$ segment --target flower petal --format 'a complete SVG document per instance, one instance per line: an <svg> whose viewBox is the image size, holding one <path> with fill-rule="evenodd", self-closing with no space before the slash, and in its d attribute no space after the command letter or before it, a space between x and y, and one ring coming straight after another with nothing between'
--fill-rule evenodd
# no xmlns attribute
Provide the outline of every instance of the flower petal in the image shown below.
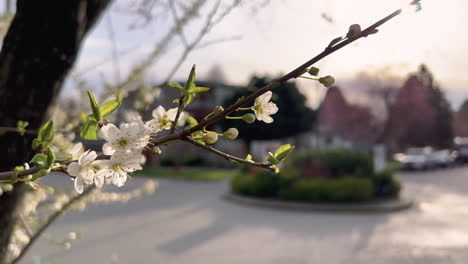
<svg viewBox="0 0 468 264"><path fill-rule="evenodd" d="M68 165L67 169L68 175L69 173L72 177L73 176L77 177L79 175L81 166L80 166L78 162L72 162L72 163Z"/></svg>
<svg viewBox="0 0 468 264"><path fill-rule="evenodd" d="M82 192L83 194L84 182L81 177L76 177L74 182L74 186L76 191L81 194Z"/></svg>
<svg viewBox="0 0 468 264"><path fill-rule="evenodd" d="M115 149L112 145L113 144L107 143L105 143L102 148L104 154L106 155L110 155L114 154L116 150Z"/></svg>
<svg viewBox="0 0 468 264"><path fill-rule="evenodd" d="M152 116L157 120L161 119L166 113L166 112L163 106L158 106L157 108L152 111Z"/></svg>

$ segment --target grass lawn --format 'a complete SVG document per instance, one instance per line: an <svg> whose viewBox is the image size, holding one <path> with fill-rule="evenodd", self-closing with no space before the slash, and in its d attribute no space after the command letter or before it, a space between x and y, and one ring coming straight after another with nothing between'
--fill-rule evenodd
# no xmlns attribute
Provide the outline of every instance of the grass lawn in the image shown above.
<svg viewBox="0 0 468 264"><path fill-rule="evenodd" d="M219 180L229 178L239 171L231 169L220 169L198 168L182 168L178 169L168 168L149 168L147 167L140 171L134 174L138 176L161 178L180 179L191 180Z"/></svg>

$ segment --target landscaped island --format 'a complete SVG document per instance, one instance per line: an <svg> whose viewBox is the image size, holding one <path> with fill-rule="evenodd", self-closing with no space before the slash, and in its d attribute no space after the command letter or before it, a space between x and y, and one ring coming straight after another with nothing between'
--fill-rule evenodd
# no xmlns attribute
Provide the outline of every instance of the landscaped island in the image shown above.
<svg viewBox="0 0 468 264"><path fill-rule="evenodd" d="M231 188L233 193L246 196L263 198L320 203L351 203L398 198L401 187L400 182L394 177L391 168L379 173L375 172L371 156L360 151L338 148L332 148L299 153L295 157L290 157L288 162L278 175L264 170L244 169L232 179Z"/></svg>

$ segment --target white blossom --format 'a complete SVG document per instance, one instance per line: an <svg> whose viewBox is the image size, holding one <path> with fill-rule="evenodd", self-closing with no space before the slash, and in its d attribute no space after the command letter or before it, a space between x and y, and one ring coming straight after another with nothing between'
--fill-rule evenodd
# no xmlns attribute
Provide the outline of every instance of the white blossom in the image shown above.
<svg viewBox="0 0 468 264"><path fill-rule="evenodd" d="M94 164L96 159L97 155L95 151L90 151L88 150L82 154L77 162L73 162L68 165L67 171L70 175L75 177L74 184L75 184L75 188L78 193L83 193L83 188L85 184L91 184L95 181L96 186L101 187L103 182L95 178Z"/></svg>
<svg viewBox="0 0 468 264"><path fill-rule="evenodd" d="M255 102L253 108L255 115L256 116L258 120L263 121L266 123L273 123L273 118L269 115L272 115L278 112L278 108L275 103L271 102L270 101L273 92L269 91L255 99Z"/></svg>
<svg viewBox="0 0 468 264"><path fill-rule="evenodd" d="M177 108L173 108L166 111L163 106L158 106L152 113L153 119L147 122L146 125L147 129L152 133L156 133L162 130L170 129L174 121L177 114ZM180 126L184 125L187 118L188 114L184 112L181 112L178 120L177 125Z"/></svg>
<svg viewBox="0 0 468 264"><path fill-rule="evenodd" d="M101 128L100 135L103 139L107 141L103 146L102 150L105 155L112 155L117 152L126 154L124 153L138 152L142 150L149 142L150 138L145 128L144 124L141 120L129 123L123 123L120 125L120 129L114 125L110 123L106 125Z"/></svg>
<svg viewBox="0 0 468 264"><path fill-rule="evenodd" d="M133 153L123 154L119 153L111 156L110 160L101 160L97 163L100 168L100 170L96 173L96 177L103 179L108 183L114 184L119 187L123 185L126 181L129 173L137 170L141 170L142 168L140 164L141 158L141 153Z"/></svg>

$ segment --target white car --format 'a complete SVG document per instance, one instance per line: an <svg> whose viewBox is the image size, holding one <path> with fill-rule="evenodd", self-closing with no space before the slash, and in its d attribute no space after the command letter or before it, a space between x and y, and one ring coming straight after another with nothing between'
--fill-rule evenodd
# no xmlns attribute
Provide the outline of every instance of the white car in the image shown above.
<svg viewBox="0 0 468 264"><path fill-rule="evenodd" d="M422 170L430 168L435 166L434 161L430 158L433 151L431 147L426 147L422 148L410 148L404 153L398 153L394 155L394 160L398 161L402 169L409 169Z"/></svg>

